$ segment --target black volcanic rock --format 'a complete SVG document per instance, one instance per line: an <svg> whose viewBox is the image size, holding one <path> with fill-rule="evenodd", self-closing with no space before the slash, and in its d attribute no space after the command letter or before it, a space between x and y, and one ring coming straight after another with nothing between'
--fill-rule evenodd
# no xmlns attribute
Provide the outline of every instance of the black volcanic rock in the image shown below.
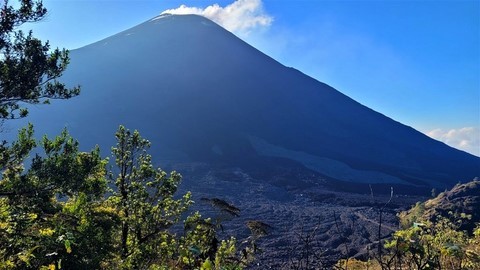
<svg viewBox="0 0 480 270"><path fill-rule="evenodd" d="M85 149L100 145L105 154L114 142L114 133L120 123L141 131L142 135L153 142L153 154L161 164L170 164L201 161L210 164L226 164L251 167L266 160L288 160L331 179L361 183L387 183L447 187L459 181L480 175L480 158L452 148L358 103L329 86L303 74L297 70L282 65L239 39L208 19L194 15L176 16L169 15L158 17L108 38L71 52L71 63L61 80L70 85L82 85L82 94L77 98L31 109L31 115L27 120L35 123L37 134L57 134L65 125ZM8 123L13 130L24 122L17 121Z"/></svg>

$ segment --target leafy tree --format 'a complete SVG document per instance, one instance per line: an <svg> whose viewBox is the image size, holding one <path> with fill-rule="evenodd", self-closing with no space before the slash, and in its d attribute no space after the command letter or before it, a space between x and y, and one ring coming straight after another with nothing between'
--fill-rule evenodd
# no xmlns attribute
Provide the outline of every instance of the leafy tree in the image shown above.
<svg viewBox="0 0 480 270"><path fill-rule="evenodd" d="M118 169L115 185L117 189L109 199L120 214L121 226L120 240L122 268L133 269L144 268L152 264L158 258L158 254L172 254L171 248L175 244L174 240L167 230L179 221L182 213L186 211L191 204L190 193L186 194L179 199L173 199L181 178L179 174L175 172L167 173L154 167L151 162L151 157L147 152L150 142L142 138L138 131L130 132L121 125L116 134L117 145L111 149Z"/></svg>
<svg viewBox="0 0 480 270"><path fill-rule="evenodd" d="M191 204L190 193L179 196L175 194L181 178L177 172L166 173L153 167L147 149L150 143L141 137L137 131L131 132L121 126L116 134L118 143L112 150L116 166L116 178L105 170L109 160L101 158L98 147L89 152L80 152L76 141L64 131L54 139L43 138L39 143L33 139L33 126L20 130L18 140L10 145L4 145L5 150L0 159L2 178L0 182L0 269L38 269L42 268L87 269L242 269L251 262L256 248L255 241L261 236L253 236L251 244L238 252L235 238L219 239L217 233L218 223L204 218L197 212L187 217L186 212ZM264 235L268 224L250 221L249 226ZM216 205L227 206L238 215L239 209L219 199L215 199ZM27 169L23 165L34 148L37 153ZM108 189L108 178L114 178L115 190ZM181 218L185 218L183 229Z"/></svg>
<svg viewBox="0 0 480 270"><path fill-rule="evenodd" d="M38 144L33 138L33 129L31 125L19 132L18 140L10 146L4 145L0 161L2 176L0 183L0 268L30 268L37 269L51 265L67 265L71 268L99 268L101 263L112 251L111 233L116 219L115 212L107 209L102 205L103 197L107 189L106 166L107 160L100 157L98 148L88 152L79 152L78 142L71 138L66 131L52 140L44 137ZM37 144L43 149L43 153L35 155L29 168L25 169L23 164Z"/></svg>
<svg viewBox="0 0 480 270"><path fill-rule="evenodd" d="M149 141L141 137L138 131L131 132L121 125L116 133L117 145L111 149L115 160L116 168L111 174L116 188L112 195L107 199L106 203L113 206L119 215L120 222L118 236L116 240L119 247L118 258L109 265L113 268L139 269L242 269L252 260L253 250L248 246L237 255L237 247L235 238L219 240L217 234L217 228L221 227L217 218L214 222L209 218L205 219L197 212L187 216L186 212L192 204L191 194L187 193L180 196L176 195L178 185L181 180L181 175L174 171L168 174L159 168L155 168L152 164L152 158L147 151L150 145ZM210 200L204 199L223 212L233 216L238 216L240 210L220 199L215 198ZM177 236L183 230L179 226L182 216L186 218L184 222L183 235Z"/></svg>
<svg viewBox="0 0 480 270"><path fill-rule="evenodd" d="M0 9L0 120L25 117L28 113L27 107L21 106L21 103L29 103L33 104L48 103L50 99L64 99L79 95L79 87L69 89L63 84L57 81L68 64L69 60L67 51L56 49L51 52L49 42L44 43L33 36L31 31L26 34L17 28L26 23L37 22L44 18L47 11L42 4L42 1L28 0L20 0L18 10L9 4L9 0L3 0Z"/></svg>
<svg viewBox="0 0 480 270"><path fill-rule="evenodd" d="M398 231L394 233L392 240L386 243L386 247L392 251L393 256L388 260L390 263L385 265L391 266L393 264L397 268L390 267L394 269L401 267L406 267L410 269L465 269L465 248L469 242L467 234L463 231L458 230L458 226L445 218L441 218L434 223L428 222L422 223L418 223L407 229Z"/></svg>
<svg viewBox="0 0 480 270"><path fill-rule="evenodd" d="M98 148L86 154L78 151L78 143L70 137L66 131L52 141L46 138L37 143L33 138L33 126L20 130L18 140L9 144L0 141L0 268L22 268L61 267L61 263L96 269L106 253L110 252L104 246L110 244L108 237L101 237L100 231L109 232L113 224L103 208L98 207L107 186L105 171L106 160L100 158ZM34 38L31 31L26 34L18 29L25 23L38 22L44 18L47 11L42 5L42 1L22 0L16 5L10 5L10 1L4 0L0 5L0 125L6 119L25 117L29 112L21 103L48 103L50 99L64 99L79 95L79 87L69 89L57 81L68 64L68 51L50 50L50 45ZM37 145L42 148L30 163L29 169L23 165L31 152ZM92 246L103 248L93 252ZM72 250L78 251L73 256Z"/></svg>
<svg viewBox="0 0 480 270"><path fill-rule="evenodd" d="M467 259L465 263L465 267L471 269L480 269L480 224L477 224L477 226L473 233L473 237L469 240L467 247L465 249L466 257Z"/></svg>

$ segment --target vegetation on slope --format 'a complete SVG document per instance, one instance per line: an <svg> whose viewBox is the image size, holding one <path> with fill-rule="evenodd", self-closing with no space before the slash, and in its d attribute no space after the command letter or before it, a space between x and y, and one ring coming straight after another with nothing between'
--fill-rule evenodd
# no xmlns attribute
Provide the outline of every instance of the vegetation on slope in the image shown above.
<svg viewBox="0 0 480 270"><path fill-rule="evenodd" d="M417 203L417 205L408 211L403 212L399 214L402 227L406 228L418 220L428 220L434 222L440 217L447 218L453 222L456 218L456 222L461 222L459 229L466 230L470 233L473 231L476 223L480 222L480 180L476 179L467 183L455 185L451 190L447 190L441 193L437 196L425 202Z"/></svg>
<svg viewBox="0 0 480 270"><path fill-rule="evenodd" d="M340 260L335 267L339 269L443 269L480 269L480 224L477 216L480 211L479 197L480 193L480 181L474 180L468 183L457 185L449 191L445 191L434 198L422 203L418 203L409 210L398 214L403 229L394 232L391 238L387 240L381 249L383 253L373 255L367 262L354 259Z"/></svg>

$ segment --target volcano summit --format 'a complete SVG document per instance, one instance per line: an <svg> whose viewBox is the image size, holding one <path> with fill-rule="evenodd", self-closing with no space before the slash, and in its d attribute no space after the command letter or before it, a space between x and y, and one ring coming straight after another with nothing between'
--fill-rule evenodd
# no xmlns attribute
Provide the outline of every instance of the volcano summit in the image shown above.
<svg viewBox="0 0 480 270"><path fill-rule="evenodd" d="M227 166L242 168L247 171L268 170L273 167L292 168L317 174L327 179L341 183L383 184L408 186L447 187L459 181L468 181L480 175L480 158L450 147L362 105L329 86L314 79L292 68L284 66L246 43L208 19L194 15L162 15L118 34L71 52L71 63L61 80L69 85L81 85L83 91L79 97L37 109L31 108L31 116L27 120L36 123L37 134L57 134L64 126L88 149L98 144L105 153L114 142L113 135L119 124L138 130L153 142L152 155L160 158L157 162L167 165L200 163L218 167ZM23 125L22 120L8 125Z"/></svg>

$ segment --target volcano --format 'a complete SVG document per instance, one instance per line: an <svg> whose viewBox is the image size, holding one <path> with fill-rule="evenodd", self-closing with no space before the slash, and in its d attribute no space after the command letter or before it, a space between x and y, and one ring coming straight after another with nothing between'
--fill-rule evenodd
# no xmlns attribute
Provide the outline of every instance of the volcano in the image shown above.
<svg viewBox="0 0 480 270"><path fill-rule="evenodd" d="M113 134L121 123L130 129L137 129L152 142L152 154L159 164L167 165L199 162L216 166L233 166L268 170L269 166L300 168L340 183L396 184L409 186L446 187L461 181L468 181L480 175L480 158L450 147L359 103L327 85L312 78L293 68L282 65L208 19L194 15L161 15L132 28L92 44L70 52L71 63L60 80L70 86L81 85L81 96L66 101L54 102L50 106L32 107L27 120L8 122L12 131L29 121L35 123L36 134L58 134L62 128L67 127L72 136L78 139L85 151L98 144L105 154L115 142Z"/></svg>

